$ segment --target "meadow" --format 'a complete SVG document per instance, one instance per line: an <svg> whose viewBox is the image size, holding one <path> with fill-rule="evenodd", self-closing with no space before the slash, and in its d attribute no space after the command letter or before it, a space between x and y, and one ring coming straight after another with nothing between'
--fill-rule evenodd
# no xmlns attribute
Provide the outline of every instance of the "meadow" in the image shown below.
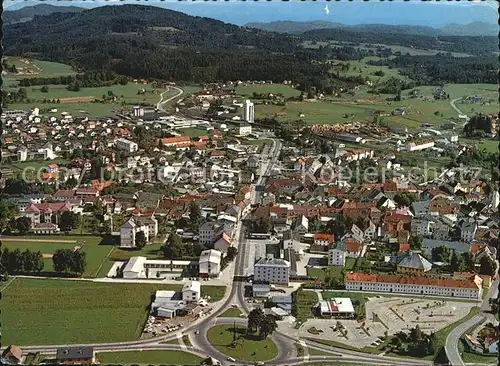
<svg viewBox="0 0 500 366"><path fill-rule="evenodd" d="M14 86L18 85L18 81L24 78L39 77L51 77L76 74L76 71L69 65L60 63L37 60L29 60L19 57L7 56L5 59L8 65L15 65L19 72L18 74L7 73L3 78L4 82L7 82L7 86Z"/></svg>
<svg viewBox="0 0 500 366"><path fill-rule="evenodd" d="M2 300L0 306L2 314L2 341L7 344L34 345L117 342L138 340L147 317L152 295L158 290L180 290L182 285L139 284L119 283L100 283L88 281L60 279L41 279L15 278L2 292ZM202 296L209 295L214 299L220 299L225 289L224 287L210 286L202 286Z"/></svg>
<svg viewBox="0 0 500 366"><path fill-rule="evenodd" d="M243 85L238 85L235 89L237 94L243 96L252 97L253 93L262 94L266 94L270 93L275 94L282 94L286 98L295 97L300 96L301 92L299 90L295 89L288 85L282 84L259 84L245 85L241 84Z"/></svg>
<svg viewBox="0 0 500 366"><path fill-rule="evenodd" d="M163 351L155 350L150 351L129 351L113 352L97 353L96 358L103 364L120 364L124 365L129 364L165 364L188 365L198 365L202 360L202 358L187 352L181 351L161 350Z"/></svg>
<svg viewBox="0 0 500 366"><path fill-rule="evenodd" d="M104 244L101 237L84 236L80 237L76 236L62 236L41 236L15 237L16 240L21 239L24 241L17 241L9 240L9 237L3 237L2 240L3 247L9 248L11 250L19 249L21 252L27 249L34 251L39 251L43 254L52 254L58 249L72 249L76 246L80 246L82 251L86 253L87 267L82 277L96 277L101 267L104 264L113 247L109 245ZM48 274L54 272L52 259L46 258L44 261L44 272ZM70 243L56 242L56 240L65 241L70 241Z"/></svg>

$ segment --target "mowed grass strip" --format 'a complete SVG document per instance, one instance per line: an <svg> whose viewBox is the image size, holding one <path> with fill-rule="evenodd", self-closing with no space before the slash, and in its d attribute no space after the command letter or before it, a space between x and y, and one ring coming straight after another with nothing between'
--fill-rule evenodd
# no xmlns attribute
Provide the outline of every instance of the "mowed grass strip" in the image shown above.
<svg viewBox="0 0 500 366"><path fill-rule="evenodd" d="M2 341L7 344L32 345L119 342L139 339L144 324L148 315L148 310L153 296L156 290L180 290L182 285L139 284L121 283L100 283L87 281L60 279L39 279L17 278L2 294L0 306L2 314ZM226 287L202 286L202 296L209 295L214 299L223 294Z"/></svg>
<svg viewBox="0 0 500 366"><path fill-rule="evenodd" d="M231 347L231 343L233 338L233 325L225 324L221 325L217 325L209 329L207 334L208 340L211 345L221 352L238 360L249 361L266 361L275 358L278 354L278 350L276 344L269 338L262 339L255 335L246 335L246 327L236 325L236 332L237 344L235 348Z"/></svg>
<svg viewBox="0 0 500 366"><path fill-rule="evenodd" d="M268 94L270 93L275 95L280 94L287 98L300 96L301 92L299 90L295 89L288 85L282 84L257 84L255 85L240 85L235 88L236 94L249 97L253 97L253 93L262 94Z"/></svg>
<svg viewBox="0 0 500 366"><path fill-rule="evenodd" d="M203 359L193 354L187 352L166 350L164 351L154 350L152 351L129 351L115 352L97 353L96 358L103 364L153 364L198 365Z"/></svg>

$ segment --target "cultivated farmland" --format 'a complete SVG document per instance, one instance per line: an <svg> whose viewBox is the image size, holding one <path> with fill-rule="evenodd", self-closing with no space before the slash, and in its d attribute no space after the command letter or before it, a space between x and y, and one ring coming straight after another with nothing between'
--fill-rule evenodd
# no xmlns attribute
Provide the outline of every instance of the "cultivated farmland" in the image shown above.
<svg viewBox="0 0 500 366"><path fill-rule="evenodd" d="M142 329L147 317L152 295L158 290L180 290L182 285L102 283L88 281L59 279L37 279L15 278L3 292L0 307L2 314L2 341L6 344L30 345L90 343L130 341L139 339ZM214 299L225 291L225 287L202 286L202 296L209 295Z"/></svg>

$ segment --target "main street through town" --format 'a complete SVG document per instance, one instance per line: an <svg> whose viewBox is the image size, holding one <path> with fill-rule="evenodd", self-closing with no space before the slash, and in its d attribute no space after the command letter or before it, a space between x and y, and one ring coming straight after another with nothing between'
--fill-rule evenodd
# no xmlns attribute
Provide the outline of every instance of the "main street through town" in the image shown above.
<svg viewBox="0 0 500 366"><path fill-rule="evenodd" d="M209 315L196 321L187 327L175 333L149 339L126 342L67 345L21 346L25 352L40 352L48 354L54 354L58 348L72 346L92 346L96 352L111 351L122 351L171 350L188 351L202 357L213 357L220 361L222 365L245 365L250 363L244 361L228 362L226 356L209 343L207 336L208 330L216 324L225 324L229 326L235 322L241 325L246 325L246 319L220 318L221 313L236 304L246 315L252 310L244 298L244 292L245 282L239 279L247 275L245 263L253 260L249 255L248 243L245 239L245 231L244 222L250 211L250 205L260 202L262 191L259 187L265 186L268 177L279 156L281 148L281 142L274 138L272 148L264 150L261 156L261 167L259 176L256 183L251 186L250 204L246 208L238 225L235 236L238 253L233 264L234 277L231 281L223 299L214 305L217 309ZM323 345L312 341L303 341L286 334L276 331L271 337L278 347L279 353L275 359L268 361L265 365L293 365L311 362L340 362L358 364L381 365L431 365L432 363L428 361L390 357L375 355ZM298 341L310 348L331 352L329 356L310 356L296 357L296 345ZM185 334L189 335L192 346L169 344L165 342L179 338Z"/></svg>

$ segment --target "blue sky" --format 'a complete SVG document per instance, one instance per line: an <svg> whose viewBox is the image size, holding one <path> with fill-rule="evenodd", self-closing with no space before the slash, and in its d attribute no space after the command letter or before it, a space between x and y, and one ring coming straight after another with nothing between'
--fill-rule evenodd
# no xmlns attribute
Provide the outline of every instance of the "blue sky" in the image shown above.
<svg viewBox="0 0 500 366"><path fill-rule="evenodd" d="M72 5L84 7L93 7L113 4L117 5L126 3L155 5L183 12L192 15L212 18L239 25L251 22L261 21L266 22L278 20L291 20L300 21L323 20L348 24L365 24L369 23L422 25L435 27L439 27L451 23L467 24L471 22L480 21L491 23L497 23L498 15L497 10L498 4L495 0L481 1L427 1L413 0L405 2L397 0L391 2L383 1L331 1L301 2L294 0L286 2L275 0L270 2L264 1L259 2L234 0L228 1L184 1L170 0L162 1L154 0L144 1L128 0L88 1L49 0L42 3L57 5ZM13 10L24 6L37 4L43 1L31 0L27 1L15 0L4 0L4 10ZM329 15L324 9L328 3Z"/></svg>

